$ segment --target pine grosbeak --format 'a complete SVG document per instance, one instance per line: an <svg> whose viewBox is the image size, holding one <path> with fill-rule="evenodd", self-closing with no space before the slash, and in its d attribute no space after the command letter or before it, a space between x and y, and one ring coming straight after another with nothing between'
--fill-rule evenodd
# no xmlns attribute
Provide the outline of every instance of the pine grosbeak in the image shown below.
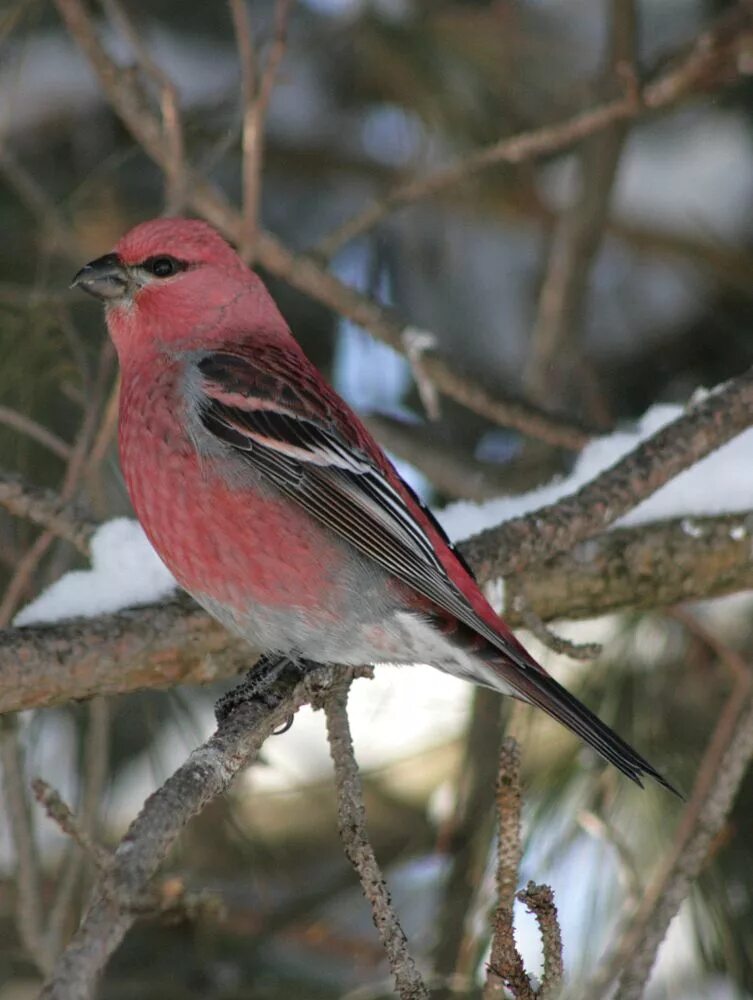
<svg viewBox="0 0 753 1000"><path fill-rule="evenodd" d="M183 587L223 624L261 650L316 662L352 665L423 662L538 706L574 732L638 784L645 773L671 788L659 772L543 670L489 605L462 557L359 420L306 358L261 281L211 227L199 221L163 218L136 226L120 240L113 252L90 263L77 274L74 283L105 302L108 329L118 353L122 376L119 437L122 466L133 505L152 544Z"/></svg>

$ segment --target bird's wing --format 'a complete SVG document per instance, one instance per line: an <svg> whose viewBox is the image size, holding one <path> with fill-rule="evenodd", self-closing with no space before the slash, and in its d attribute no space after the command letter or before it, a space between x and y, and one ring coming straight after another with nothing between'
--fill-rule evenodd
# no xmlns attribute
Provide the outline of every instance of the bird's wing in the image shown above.
<svg viewBox="0 0 753 1000"><path fill-rule="evenodd" d="M204 381L200 415L207 430L235 450L275 487L345 541L424 598L486 639L497 652L490 655L478 651L500 682L492 684L538 706L580 736L639 785L641 775L647 773L671 790L676 791L649 763L542 669L500 621L498 630L480 616L448 574L424 526L436 531L466 570L438 523L399 477L367 433L328 386L321 383L303 355L293 359L270 348L252 355L235 348L206 355L198 364ZM480 683L490 683L490 678L479 675Z"/></svg>
<svg viewBox="0 0 753 1000"><path fill-rule="evenodd" d="M510 652L503 637L482 620L450 578L435 551L434 545L410 508L408 499L418 505L445 541L443 529L403 482L404 494L391 483L385 469L355 441L348 438L340 422L334 420L319 396L309 399L304 384L291 391L291 382L270 369L269 360L262 368L256 359L218 351L198 362L203 378L202 421L211 434L228 444L284 494L305 508L308 513L396 578L486 638L508 656Z"/></svg>

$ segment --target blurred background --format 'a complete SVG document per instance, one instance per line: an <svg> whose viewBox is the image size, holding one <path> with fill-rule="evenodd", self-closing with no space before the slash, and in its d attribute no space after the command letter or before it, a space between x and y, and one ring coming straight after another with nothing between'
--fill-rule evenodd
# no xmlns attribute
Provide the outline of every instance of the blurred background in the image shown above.
<svg viewBox="0 0 753 1000"><path fill-rule="evenodd" d="M659 114L612 127L565 153L488 170L394 213L329 256L333 273L433 334L452 365L495 391L527 399L589 430L606 431L639 417L655 402L684 402L697 387L726 380L753 364L753 89L742 73ZM620 93L619 64L649 75L670 67L726 4L693 0L493 0L297 0L267 122L260 218L289 248L326 259L327 234L393 185L504 137L557 122ZM103 252L132 224L166 211L164 178L112 113L89 67L48 0L4 0L0 11L0 466L63 492L99 520L130 512L113 437L115 362L97 305L66 289L76 268ZM108 970L100 995L107 998L374 998L393 995L367 907L339 845L323 719L304 711L289 732L266 743L262 761L186 830L168 870L206 898L194 914L136 925ZM386 670L353 688L352 723L366 787L369 829L417 957L437 973L438 995L479 995L493 894L493 787L502 717L499 700L422 667ZM648 873L670 843L679 806L658 788L640 793L542 718L516 712L512 725L523 746L525 854L521 876L551 883L560 909L571 995L579 998L627 900L639 895ZM406 359L276 278L265 276L304 349L371 424L413 485L435 506L525 491L568 472L576 453L499 427L445 399L438 420L428 423ZM742 595L692 608L698 628L661 609L561 627L571 638L605 643L599 659L580 664L535 647L552 670L681 787L688 789L731 681L704 629L748 659L753 649L750 598ZM42 774L70 801L91 810L104 843L119 837L143 800L212 728L212 705L220 690L187 688L26 714L17 722L29 774ZM109 52L126 66L138 54L128 28L179 93L187 157L238 205L241 195L239 64L231 14L223 3L157 0L89 5ZM706 870L670 931L647 997L684 999L753 997L753 784L748 780ZM82 558L63 542L42 544L36 528L0 510L0 615L7 626L17 609ZM0 815L0 1000L35 997L39 976L15 930L14 852ZM33 817L49 899L69 852L63 837L35 810ZM577 263L562 311L551 317L545 293L563 246ZM259 47L273 36L274 6L263 0L247 5ZM521 908L519 938L530 969L541 964L535 923ZM91 873L83 872L60 931L70 933Z"/></svg>

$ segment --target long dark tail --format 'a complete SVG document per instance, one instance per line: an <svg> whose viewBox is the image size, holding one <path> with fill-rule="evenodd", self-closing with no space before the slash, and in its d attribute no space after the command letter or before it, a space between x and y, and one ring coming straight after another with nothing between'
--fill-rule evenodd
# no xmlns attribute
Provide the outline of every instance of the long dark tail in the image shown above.
<svg viewBox="0 0 753 1000"><path fill-rule="evenodd" d="M479 620L478 631L445 614L434 612L433 623L452 642L469 655L474 666L461 672L467 678L538 707L578 736L640 787L645 774L682 799L681 793L643 757L541 667L507 627L489 608L497 622Z"/></svg>
<svg viewBox="0 0 753 1000"><path fill-rule="evenodd" d="M512 635L499 637L499 644L495 646L465 630L455 628L453 639L462 643L483 666L476 679L483 684L514 696L541 709L574 733L639 786L643 787L642 777L647 775L682 799L681 793L641 755L547 673Z"/></svg>
<svg viewBox="0 0 753 1000"><path fill-rule="evenodd" d="M675 787L643 757L581 702L550 676L542 671L522 665L507 665L497 656L485 660L500 677L505 687L512 687L523 700L537 706L573 732L638 785L643 788L642 776L648 775L677 796L682 797Z"/></svg>

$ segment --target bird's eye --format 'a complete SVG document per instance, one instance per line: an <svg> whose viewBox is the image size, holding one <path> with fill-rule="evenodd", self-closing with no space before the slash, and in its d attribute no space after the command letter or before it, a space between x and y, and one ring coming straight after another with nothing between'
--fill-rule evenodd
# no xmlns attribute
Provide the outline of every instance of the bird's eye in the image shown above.
<svg viewBox="0 0 753 1000"><path fill-rule="evenodd" d="M148 259L142 263L142 267L157 278L167 278L177 273L181 270L185 269L185 265L181 262L170 256L157 256Z"/></svg>

